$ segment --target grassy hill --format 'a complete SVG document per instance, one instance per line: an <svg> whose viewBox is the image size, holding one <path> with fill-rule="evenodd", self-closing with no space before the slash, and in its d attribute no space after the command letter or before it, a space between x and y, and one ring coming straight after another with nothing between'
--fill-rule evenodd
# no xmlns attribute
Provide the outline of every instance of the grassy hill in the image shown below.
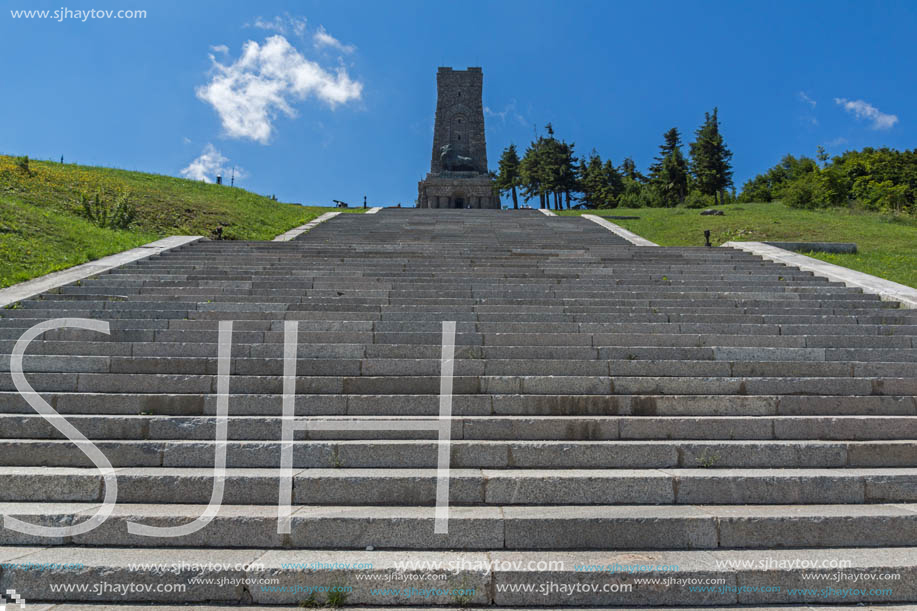
<svg viewBox="0 0 917 611"><path fill-rule="evenodd" d="M559 214L584 214L638 216L639 220L616 220L612 221L643 237L664 246L704 246L704 229L711 230L711 241L715 247L727 241L820 241L857 243L859 252L855 254L811 253L812 257L874 275L917 288L917 218L906 216L894 216L843 208L810 210L790 208L779 202L766 203L748 203L719 206L725 216L700 216L700 210L677 208L655 208L566 211Z"/></svg>
<svg viewBox="0 0 917 611"><path fill-rule="evenodd" d="M27 171L17 163L17 158L0 155L0 287L5 286L141 245L164 236L178 234L212 236L215 229L221 225L223 239L268 240L325 212L331 208L280 203L241 189L166 176L106 168L30 160ZM80 201L81 192L92 196L102 192L103 201L113 201L125 195L136 209L136 217L127 230L101 227L87 219Z"/></svg>

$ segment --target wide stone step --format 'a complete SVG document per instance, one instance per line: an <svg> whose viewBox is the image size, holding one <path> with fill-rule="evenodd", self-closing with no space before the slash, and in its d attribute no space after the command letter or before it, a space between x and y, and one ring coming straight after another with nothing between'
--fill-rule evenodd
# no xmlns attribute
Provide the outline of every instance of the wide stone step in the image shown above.
<svg viewBox="0 0 917 611"><path fill-rule="evenodd" d="M815 363L819 362L884 363L917 362L917 348L802 348L709 346L705 347L675 346L629 346L607 347L583 346L458 346L455 351L456 360L501 360L523 359L529 362L542 360L589 361L600 359L611 361L727 361L761 362L786 361ZM186 359L194 357L214 357L218 352L218 344L211 342L145 342L36 340L29 344L28 355L36 355L164 357ZM351 359L437 359L441 357L441 346L417 344L327 344L299 343L296 356L301 359L328 358ZM233 358L282 358L284 353L282 344L239 344L233 341ZM0 341L0 358L7 358L17 342L10 340ZM236 324L240 330L254 321L243 321Z"/></svg>
<svg viewBox="0 0 917 611"><path fill-rule="evenodd" d="M152 286L168 283L181 283L193 286L206 286L210 283L255 283L274 282L283 285L295 282L300 289L321 288L354 288L380 290L497 290L502 291L529 290L553 290L560 287L575 290L610 290L619 286L624 290L658 286L664 290L709 290L712 281L716 281L717 288L738 287L745 289L771 287L782 291L814 287L837 290L843 286L818 277L798 278L789 281L781 276L763 275L721 275L702 277L688 273L681 275L654 275L644 273L630 276L590 275L570 277L557 276L525 277L466 277L448 278L372 276L309 275L274 268L271 272L253 271L245 273L235 270L224 272L213 270L206 273L153 273L121 274L108 276L109 286L116 280L124 282L139 281ZM102 284L94 282L90 286Z"/></svg>
<svg viewBox="0 0 917 611"><path fill-rule="evenodd" d="M729 377L571 376L454 376L453 391L456 395L473 394L579 394L587 395L632 394L803 395L840 395L859 396L882 395L917 395L917 378L875 377ZM157 393L216 393L216 375L91 373L32 373L26 377L36 391L93 392L127 393L132 392ZM439 392L440 376L302 376L296 378L295 392L306 394L432 394ZM259 394L279 394L283 392L283 376L233 375L230 384L230 393ZM14 391L15 386L9 373L0 374L0 391Z"/></svg>
<svg viewBox="0 0 917 611"><path fill-rule="evenodd" d="M61 611L68 609L75 611L183 611L187 605L153 604L132 605L112 603L103 605L75 603L60 605L49 603L35 606L38 611ZM781 607L782 610L793 609L800 611L880 611L884 610L895 611L917 611L917 605L899 604L871 604L866 608L863 603L848 605L828 605L812 604L801 607ZM194 604L201 611L250 611L264 608L263 606ZM389 605L384 607L368 606L359 607L361 611L418 611L430 609L426 607ZM752 606L742 605L741 607L729 606L705 607L711 609L753 611L775 611L775 606ZM476 611L493 610L491 606L482 607L465 605L460 607L436 607L444 611ZM657 611L689 611L684 607L629 605L632 609L653 609ZM571 609L588 609L592 611L619 611L620 607L577 607L569 607ZM302 609L301 603L296 605L271 605L269 609ZM520 611L533 607L523 607L501 606L504 611Z"/></svg>
<svg viewBox="0 0 917 611"><path fill-rule="evenodd" d="M110 301L105 304L85 301L40 302L43 307L26 307L10 310L3 315L4 325L22 325L36 319L59 317L91 317L111 319L157 319L173 317L177 319L206 319L223 312L226 317L230 312L235 319L258 319L262 314L271 313L277 321L285 316L342 320L378 320L378 311L396 311L395 307L382 309L388 302L393 306L417 305L421 300L374 298L362 297L343 300L334 307L323 299L315 301L293 297L275 297L273 301L254 301L245 297L215 295L205 301L183 302L166 298L153 302ZM646 301L653 305L623 302L608 304L607 308L629 309L634 314L640 314L642 319L662 323L667 321L660 308L685 309L692 304L712 310L762 309L759 301L739 302L692 299ZM786 317L802 308L797 300L771 309L769 318L750 316L734 319L736 323L819 323L809 317L834 311L845 315L851 310L864 311L862 304L854 303L846 307L826 302L822 308L813 307L805 316ZM478 304L497 302L505 304L529 303L533 300L496 299L462 300L439 298L428 305L427 311L445 311L438 319L451 320L450 311L464 312L475 311ZM614 324L609 317L583 316L575 318L595 324ZM695 316L686 319L681 317L683 322L718 322L715 318ZM575 300L579 308L594 307L594 303L606 300ZM913 325L914 317L893 311L902 322ZM544 299L539 304L545 306L559 306L564 301ZM340 313L317 316L301 312L326 312L330 309ZM521 314L517 319L521 325L529 321ZM875 314L890 311L876 307L871 313ZM567 312L576 313L572 306ZM878 320L885 324L885 317ZM531 322L539 322L535 316ZM670 322L679 322L673 317Z"/></svg>
<svg viewBox="0 0 917 611"><path fill-rule="evenodd" d="M434 534L434 508L394 506L297 506L292 509L290 535L277 534L277 507L272 505L222 506L212 521L195 533L176 540L130 534L126 528L129 522L165 527L191 523L205 512L206 505L119 504L105 524L86 534L48 539L5 530L0 540L2 545L212 548L250 548L255 541L259 547L305 549L532 550L706 549L917 546L917 504L830 505L664 506L653 505L453 507L449 515L449 532L445 535ZM33 524L68 526L79 524L98 511L98 503L0 503L0 514Z"/></svg>
<svg viewBox="0 0 917 611"><path fill-rule="evenodd" d="M651 322L546 322L542 321L498 322L457 321L456 328L457 334L482 336L485 345L507 335L525 335L542 334L560 337L579 336L587 341L599 334L675 334L708 333L746 335L815 335L819 334L881 336L890 335L917 336L917 324L871 324L855 322L848 324L826 321L819 317L784 317L782 322L773 320L730 322L712 317L706 322L667 322L665 316ZM371 332L379 334L394 333L440 333L443 321L319 320L300 320L298 324L300 332ZM216 333L219 321L152 318L141 317L130 312L106 314L101 318L110 319L110 328L123 329L183 330ZM239 331L283 332L285 320L239 320ZM44 318L28 318L15 317L0 320L0 328L9 331L15 329L25 330L44 321ZM65 318L95 317L91 311L68 310L56 313ZM363 318L378 318L377 314L363 313Z"/></svg>
<svg viewBox="0 0 917 611"><path fill-rule="evenodd" d="M354 319L353 312L498 312L510 309L526 309L589 313L624 310L636 312L695 309L699 312L725 310L733 312L768 310L770 314L885 313L900 313L896 303L856 300L805 301L782 299L692 299L688 298L628 299L616 298L594 299L501 298L454 298L406 299L363 296L341 292L332 296L277 298L275 302L250 300L245 298L222 300L212 298L182 304L173 300L134 303L118 297L114 303L126 304L118 308L70 308L83 312L98 313L99 317L121 315L129 317L132 309L148 318L162 318L166 312L184 313L176 318L206 319L225 315L227 304L233 306L232 316L237 319L277 319L286 316L319 316L311 312L342 311L344 318ZM6 310L4 316L8 318L34 317L37 313L28 308ZM49 305L45 310L50 313L59 311Z"/></svg>
<svg viewBox="0 0 917 611"><path fill-rule="evenodd" d="M459 303L483 300L544 300L548 303L564 300L587 303L619 299L640 300L688 302L697 300L714 305L733 302L750 301L782 301L805 305L811 302L841 302L860 305L878 300L877 296L863 294L851 289L844 291L836 288L830 292L812 286L784 292L762 287L758 290L732 291L702 290L677 287L646 287L640 290L570 290L560 287L548 290L488 290L484 289L446 290L396 290L353 288L304 289L301 294L306 297L333 298L347 296L385 300L391 303L415 302L425 300L432 304L449 302L444 300L455 300ZM234 308L245 311L282 311L287 309L285 303L253 302ZM243 288L260 289L283 288L300 288L296 282L262 282L258 283L245 283ZM184 304L186 309L226 311L229 304L224 302L197 302ZM121 300L113 300L106 303L107 309L123 309ZM43 312L42 308L35 308L39 312Z"/></svg>
<svg viewBox="0 0 917 611"><path fill-rule="evenodd" d="M501 469L454 469L450 471L450 503L457 505L660 504L841 504L917 502L917 468L834 469ZM345 505L433 505L436 499L436 469L379 469L331 468L293 470L293 504ZM15 502L98 502L103 496L103 478L97 470L63 467L0 467L0 476L6 484L0 491L0 500ZM207 503L210 499L214 469L164 468L118 468L118 500L129 503ZM229 469L225 471L224 503L238 505L259 504L278 497L279 469Z"/></svg>
<svg viewBox="0 0 917 611"><path fill-rule="evenodd" d="M278 302L307 307L316 317L320 311L326 319L348 318L357 312L379 312L394 319L396 314L409 320L408 314L428 316L430 320L444 320L450 316L471 313L504 315L500 320L526 320L532 316L543 313L593 314L600 315L599 322L617 319L611 315L646 314L650 307L647 300L626 300L616 299L611 302L590 302L583 304L569 300L543 300L507 303L479 302L456 303L442 306L413 303L390 304L385 301L348 297L329 299L303 297L294 289L226 289L204 290L177 287L166 289L145 289L141 291L143 301L156 310L155 304L172 303L182 296L195 295L194 305L206 300L245 303L257 302L259 297ZM865 316L876 315L913 318L912 311L898 309L896 302L877 302L846 304L842 302L808 303L803 307L799 302L777 301L756 304L720 302L682 302L670 300L652 305L651 313L694 314L750 314L818 316L822 315ZM106 301L113 297L121 301L129 295L109 293L101 297ZM70 293L46 296L69 299ZM80 299L93 295L80 293L71 296ZM46 308L58 307L56 302L47 301ZM83 305L78 299L67 304Z"/></svg>
<svg viewBox="0 0 917 611"><path fill-rule="evenodd" d="M917 314L906 314L896 311L886 315L880 310L858 315L807 313L767 312L737 312L737 308L708 308L711 312L684 313L684 308L669 308L670 312L659 311L651 312L644 308L621 308L615 312L580 313L563 311L518 313L469 311L435 312L380 312L378 307L361 311L346 312L337 307L329 310L295 311L301 326L311 325L314 330L326 330L332 325L341 330L412 331L429 331L443 320L456 320L460 332L523 332L536 326L542 326L546 332L591 332L615 329L619 325L720 324L766 325L837 325L841 328L860 325L869 326L879 334L890 334L878 331L894 324L907 331L917 321ZM178 306L164 296L161 307L149 310L136 308L103 309L82 307L85 302L71 302L81 307L45 309L40 311L58 316L84 317L88 314L138 328L141 322L162 320L163 312L184 312L186 316L170 320L168 328L217 329L217 319L204 317L193 305L191 310L166 309ZM29 327L45 319L29 308L15 311L0 320L3 327ZM284 324L279 320L238 318L239 329L254 330L279 330ZM217 296L216 300L236 303L245 301L235 296ZM662 330L678 331L676 327L661 326ZM161 318L150 318L151 313Z"/></svg>
<svg viewBox="0 0 917 611"><path fill-rule="evenodd" d="M610 318L619 323L731 323L754 324L830 324L913 325L917 318L917 312L890 310L838 310L834 313L821 313L818 309L808 310L785 308L779 312L763 308L685 308L681 307L659 308L649 311L645 308L607 308L602 311L577 311L561 306L547 306L529 311L505 311L472 307L441 312L415 311L381 306L350 304L346 306L349 311L342 310L340 304L310 304L310 311L295 311L299 320L332 321L377 321L410 323L427 322L438 323L444 320L453 320L463 323L593 323L606 324ZM193 325L197 328L216 328L216 319L205 317L205 313L189 310L187 318L169 320L171 325ZM104 318L114 320L153 320L148 317L150 310L126 309L119 310L104 310ZM238 328L268 330L281 321L262 319L237 319ZM30 309L22 312L17 316L11 316L5 324L9 326L25 326L37 320ZM235 295L213 295L212 301L246 302L248 298ZM162 304L175 304L169 296L162 296ZM290 298L277 296L278 301L288 302ZM163 310L159 308L151 311L158 313ZM83 302L73 302L82 306Z"/></svg>
<svg viewBox="0 0 917 611"><path fill-rule="evenodd" d="M730 286L737 290L726 292L729 283L720 283L720 291L706 290L701 287L682 283L657 287L651 284L636 284L612 286L602 290L595 281L583 281L583 288L553 283L545 286L527 284L511 288L504 283L494 284L495 288L454 289L447 286L384 288L367 280L355 281L354 285L307 287L291 280L262 283L208 280L210 281L145 283L139 286L103 285L107 296L94 301L61 299L31 301L25 309L50 309L59 307L103 309L162 309L161 289L175 293L176 304L190 310L201 309L216 301L212 297L227 293L266 297L262 301L239 299L254 308L282 303L280 297L287 295L287 301L308 303L318 298L355 297L404 298L517 298L526 297L538 299L598 299L606 296L614 300L648 298L665 299L711 299L720 294L731 299L764 299L790 301L797 304L815 300L826 301L850 300L861 302L864 295L853 292L838 292L819 289L819 285L795 285L788 291L783 284L736 282ZM132 296L139 300L136 305L126 299ZM176 289L188 289L179 293Z"/></svg>
<svg viewBox="0 0 917 611"><path fill-rule="evenodd" d="M917 416L724 416L681 417L677 416L488 416L454 416L450 418L452 439L567 440L638 440L661 439L718 440L788 440L792 439L863 440L917 439ZM217 422L216 417L196 417L141 415L71 415L66 419L90 439L203 440L214 438ZM436 438L437 431L410 430L411 425L418 422L439 423L438 418L402 416L356 416L336 415L299 418L296 422L325 427L339 425L344 430L319 430L303 431L300 436L310 439L385 439ZM63 439L63 435L42 416L34 414L0 414L0 439ZM280 438L283 422L282 417L233 416L228 419L228 438L234 440L276 440ZM394 430L345 430L357 422L380 421L393 423Z"/></svg>
<svg viewBox="0 0 917 611"><path fill-rule="evenodd" d="M716 416L817 415L837 416L844 415L917 416L917 396L890 396L722 395L574 395L479 394L452 396L452 414L459 416L512 415L523 416L554 415ZM216 415L216 396L212 394L188 393L132 393L45 392L41 394L60 414L197 415ZM439 394L402 394L371 395L311 394L294 396L295 415L303 416L346 414L352 416L439 416ZM229 414L236 416L278 416L282 414L281 396L274 394L240 394L232 392ZM33 414L33 408L16 391L0 391L0 413Z"/></svg>
<svg viewBox="0 0 917 611"><path fill-rule="evenodd" d="M749 347L851 349L855 348L898 349L912 350L917 347L917 335L811 335L803 334L787 335L759 334L745 335L712 331L693 333L570 333L566 334L532 333L456 334L455 341L457 346L543 347L567 346L596 347ZM442 336L440 332L421 333L401 332L321 332L301 331L298 336L300 344L404 344L441 347ZM107 337L111 342L152 343L215 343L217 331L167 330L168 320L162 320L163 329L118 329L116 324ZM245 344L283 344L283 331L233 331L233 346ZM42 339L50 341L78 341L99 342L100 333L77 329L58 329L43 333ZM24 334L25 328L0 328L0 339L15 342Z"/></svg>
<svg viewBox="0 0 917 611"><path fill-rule="evenodd" d="M774 288L782 292L814 287L828 291L840 286L818 277L786 279L781 276L749 274L702 276L692 273L681 275L666 276L667 280L661 281L658 275L611 276L606 274L579 274L572 278L557 274L535 277L527 277L487 274L465 277L442 278L436 277L410 277L387 274L347 274L330 272L326 275L302 276L291 270L273 269L269 271L254 270L246 274L206 274L168 275L154 274L120 275L110 278L108 282L93 282L80 287L123 287L127 294L151 295L185 285L190 292L183 294L185 300L196 294L205 294L219 288L226 288L231 283L244 285L235 287L243 294L251 290L254 283L273 282L280 285L268 290L281 291L285 290L302 295L306 289L329 288L333 289L414 290L555 290L559 288L573 290L644 290L648 287L661 287L668 290L707 290L712 286L750 289ZM85 290L75 293L69 291L41 297L49 302L65 299L67 295L86 294ZM100 296L99 301L108 301Z"/></svg>
<svg viewBox="0 0 917 611"><path fill-rule="evenodd" d="M917 550L913 547L768 550L514 551L366 551L314 550L305 558L300 550L201 548L169 548L115 549L68 546L6 546L0 552L7 562L79 565L79 570L62 572L51 581L42 570L6 569L0 575L0 588L32 593L32 600L47 602L134 602L282 604L295 605L308 600L310 587L319 592L313 599L322 604L331 585L346 590L346 605L393 605L418 603L408 584L387 582L394 573L445 577L419 586L427 588L424 605L553 607L670 605L675 606L860 603L872 604L914 600L917 595ZM900 580L876 585L883 593L838 586L836 563L842 563L845 572L900 575ZM553 590L543 586L548 582L579 586ZM91 587L102 582L112 584L108 591L92 592ZM719 586L697 591L710 578ZM638 579L659 579L656 584L637 583ZM798 566L815 566L812 570L800 571ZM134 584L128 591L113 587Z"/></svg>
<svg viewBox="0 0 917 611"><path fill-rule="evenodd" d="M271 303L277 296L293 297L292 302L310 303L338 300L345 304L360 298L359 288L339 287L342 292L325 295L329 291L313 291L299 283L287 280L268 283L232 280L203 280L193 283L185 281L120 280L60 287L59 292L42 296L31 302L31 307L52 307L60 303L79 303L78 299L92 299L92 295L99 295L96 299L109 307L109 302L126 303L125 298L132 297L151 306L165 295L173 295L179 302L200 303L219 295L264 296L264 303ZM754 297L743 296L734 291L724 293L714 302L722 306L730 300L768 301L778 306L801 305L820 306L819 295L835 295L826 305L837 307L849 307L848 300L865 308L898 308L898 304L892 301L884 306L868 294L849 292L843 293L844 299L837 299L838 294L830 290L834 285L809 284L796 290L782 290L763 296L760 285L742 282L741 287L753 287L758 290L739 291L738 293L751 293ZM608 299L615 305L637 300L629 290L614 290ZM563 294L561 299L552 299L560 302L598 301L592 298ZM657 296L662 301L678 300L681 295L662 290ZM530 297L534 305L552 300L549 296ZM551 286L566 291L567 287L556 284L538 285L529 283L519 287ZM590 289L602 278L585 278ZM718 293L706 291L704 300L714 300ZM417 301L424 303L436 298L417 295ZM372 277L358 276L366 286L372 283ZM376 289L363 297L386 292L390 289ZM655 285L647 285L640 293L645 293L648 288L656 289ZM717 284L719 279L711 278L708 284ZM408 290L409 285L399 285L399 290ZM789 286L781 283L781 290ZM505 280L496 285L505 285Z"/></svg>
<svg viewBox="0 0 917 611"><path fill-rule="evenodd" d="M460 376L513 376L536 375L563 376L725 377L765 377L786 376L809 377L907 377L915 374L916 362L828 362L824 360L824 350L815 349L784 352L791 360L783 360L773 351L760 351L764 362L747 362L744 358L754 361L755 350L721 348L713 351L714 360L639 360L632 354L625 360L576 359L572 358L558 359L546 354L540 359L486 359L472 350L461 350L454 364L454 374ZM23 370L29 372L215 375L218 370L218 360L214 358L175 356L161 357L121 356L27 355L23 360ZM371 376L438 375L441 369L440 358L374 358L370 359L304 358L296 361L296 374L312 376ZM283 371L284 361L280 358L267 358L259 354L256 358L232 358L229 373L240 375L272 375ZM9 355L0 355L0 368L9 369ZM808 355L823 357L809 362Z"/></svg>
<svg viewBox="0 0 917 611"><path fill-rule="evenodd" d="M679 468L836 468L917 467L917 442L910 440L850 441L798 440L648 440L638 441L452 440L450 464L456 468L634 469ZM439 446L435 440L400 439L294 441L292 447L293 467L300 468L437 468ZM214 464L216 445L214 440L94 439L94 443L114 467L155 467L208 468ZM0 441L0 462L7 466L93 467L92 462L73 442L63 440L11 439ZM226 465L232 468L277 468L281 463L281 445L278 438L274 440L236 440L226 442Z"/></svg>

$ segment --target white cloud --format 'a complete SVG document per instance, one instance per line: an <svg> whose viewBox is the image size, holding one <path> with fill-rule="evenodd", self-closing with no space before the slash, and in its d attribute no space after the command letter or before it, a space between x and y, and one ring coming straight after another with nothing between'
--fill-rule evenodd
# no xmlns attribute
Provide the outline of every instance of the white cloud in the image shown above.
<svg viewBox="0 0 917 611"><path fill-rule="evenodd" d="M798 95L800 100L804 102L814 109L817 102L808 96L807 96L805 91L800 91Z"/></svg>
<svg viewBox="0 0 917 611"><path fill-rule="evenodd" d="M344 53L353 53L357 48L353 45L345 45L327 32L323 26L320 26L313 36L314 44L315 48L320 49L324 47L330 47L338 50Z"/></svg>
<svg viewBox="0 0 917 611"><path fill-rule="evenodd" d="M883 113L869 103L862 100L849 100L845 98L835 98L834 101L843 107L845 111L852 114L858 119L864 119L871 120L873 129L889 129L899 121L897 115Z"/></svg>
<svg viewBox="0 0 917 611"><path fill-rule="evenodd" d="M847 144L848 140L843 137L837 137L825 143L828 148L836 148Z"/></svg>
<svg viewBox="0 0 917 611"><path fill-rule="evenodd" d="M192 140L186 136L184 136L183 139L182 138L184 144L191 144L192 142Z"/></svg>
<svg viewBox="0 0 917 611"><path fill-rule="evenodd" d="M273 133L273 121L279 111L289 117L297 116L293 104L312 95L332 108L361 97L363 84L350 78L345 68L339 67L332 73L299 53L282 35L270 36L262 45L252 41L245 42L241 58L230 64L222 64L212 56L213 70L210 82L196 89L197 97L213 106L219 115L226 134L233 138L247 138L267 145Z"/></svg>
<svg viewBox="0 0 917 611"><path fill-rule="evenodd" d="M233 169L236 180L243 178L247 175L242 168L228 165L229 159L222 155L212 144L208 143L204 149L201 155L180 171L181 176L194 180L201 180L209 183L214 182L217 175L222 175L226 184Z"/></svg>
<svg viewBox="0 0 917 611"><path fill-rule="evenodd" d="M271 20L267 20L259 16L251 24L247 24L243 27L253 27L266 30L274 31L285 35L291 32L297 36L301 36L305 33L307 21L304 17L298 17L292 16L287 12L282 16L276 16Z"/></svg>
<svg viewBox="0 0 917 611"><path fill-rule="evenodd" d="M809 105L814 109L818 103L811 98L804 92L800 91L798 94L799 99L803 102Z"/></svg>
<svg viewBox="0 0 917 611"><path fill-rule="evenodd" d="M221 53L226 54L230 51L227 45L211 45L210 48L213 51L217 53Z"/></svg>
<svg viewBox="0 0 917 611"><path fill-rule="evenodd" d="M524 126L528 126L530 124L523 115L517 111L516 100L511 100L509 104L505 105L503 111L495 111L489 107L485 106L483 110L485 115L490 117L499 118L504 124L508 116L514 119Z"/></svg>

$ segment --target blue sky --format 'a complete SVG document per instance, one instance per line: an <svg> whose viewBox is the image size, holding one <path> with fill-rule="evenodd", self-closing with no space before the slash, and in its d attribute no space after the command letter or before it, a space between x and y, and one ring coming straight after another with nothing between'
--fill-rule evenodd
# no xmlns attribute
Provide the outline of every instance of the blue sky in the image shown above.
<svg viewBox="0 0 917 611"><path fill-rule="evenodd" d="M819 143L834 153L866 146L917 147L917 78L917 2L753 2L744 0L692 2L549 2L536 0L491 2L346 2L181 2L141 0L59 0L55 2L5 0L0 19L0 57L4 58L0 90L0 148L2 152L168 174L210 177L217 167L241 167L239 185L287 201L328 205L332 199L387 204L414 202L417 182L429 168L437 66L483 66L489 163L493 169L504 146L514 142L522 149L548 121L583 154L594 148L617 163L631 155L643 170L651 161L666 129L677 125L688 142L707 111L718 105L724 135L733 152L736 185L775 164L785 152L813 155ZM143 19L13 19L10 10L146 10Z"/></svg>

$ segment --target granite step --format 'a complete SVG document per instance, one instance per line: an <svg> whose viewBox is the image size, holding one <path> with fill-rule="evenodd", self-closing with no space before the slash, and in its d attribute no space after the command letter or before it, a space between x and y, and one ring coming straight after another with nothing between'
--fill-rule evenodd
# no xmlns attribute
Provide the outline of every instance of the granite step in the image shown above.
<svg viewBox="0 0 917 611"><path fill-rule="evenodd" d="M845 416L865 415L888 416L917 416L917 396L775 395L688 395L674 394L608 395L554 394L532 395L510 393L503 394L453 395L452 414L459 416L511 415L520 416L606 415L661 416ZM41 394L60 414L101 414L199 416L216 414L216 396L212 394L188 393L104 393L51 391ZM439 416L439 394L379 394L316 394L294 396L294 413L298 416L332 415L367 416ZM278 416L282 414L281 397L275 394L245 394L231 392L230 414L234 416ZM0 391L0 413L34 414L34 409L15 391Z"/></svg>
<svg viewBox="0 0 917 611"><path fill-rule="evenodd" d="M897 396L917 394L917 378L882 377L676 377L637 376L454 376L453 391L456 395L475 394L580 394L587 395L632 394L799 395ZM216 377L211 375L169 374L77 373L32 373L26 377L35 391L130 393L212 393L216 391ZM296 394L432 394L439 391L440 376L303 376L297 376L295 387ZM230 392L247 394L282 393L283 376L232 375ZM9 373L0 373L0 391L14 391L15 386Z"/></svg>
<svg viewBox="0 0 917 611"><path fill-rule="evenodd" d="M917 501L917 468L771 469L477 469L457 468L450 471L450 504L458 505L659 504L827 504L904 503ZM433 505L436 493L436 469L389 469L329 468L293 470L293 504L350 505ZM101 501L104 480L97 470L65 467L0 467L0 475L6 483L0 491L0 500L12 502L86 502ZM128 503L208 503L211 495L213 468L118 468L118 501ZM226 468L224 503L231 505L258 504L277 497L279 469L250 469Z"/></svg>
<svg viewBox="0 0 917 611"><path fill-rule="evenodd" d="M914 394L917 383L915 378L776 378L770 377L748 378L727 377L711 378L572 376L456 376L453 382L455 394L640 394L712 394L729 395L784 394L893 395ZM39 392L49 391L84 392L209 393L215 390L214 375L82 373L33 373L28 376L29 383ZM315 394L431 394L438 391L439 376L298 376L296 383L296 393ZM250 376L236 375L232 377L233 392L252 394L281 392L282 380L281 376ZM9 374L0 374L0 390L13 391L14 386Z"/></svg>
<svg viewBox="0 0 917 611"><path fill-rule="evenodd" d="M917 438L917 416L707 416L693 417L671 416L559 416L471 415L450 417L452 439L501 440L790 440L810 439L831 440L896 440ZM207 416L110 415L70 415L66 419L90 439L199 440L213 439L218 418ZM427 416L365 416L329 415L303 417L300 422L323 426L341 425L378 420L405 425L397 430L368 430L364 431L326 430L302 431L301 436L308 439L385 439L436 438L436 431L409 430L409 422L441 422L440 418ZM0 414L0 439L61 439L65 438L43 416L35 414ZM282 417L245 416L232 415L228 420L228 440L279 440L283 423Z"/></svg>
<svg viewBox="0 0 917 611"><path fill-rule="evenodd" d="M827 505L755 505L735 506L709 505L507 506L456 507L450 511L448 535L433 534L434 508L406 506L297 506L292 509L290 535L277 534L277 506L268 505L224 505L206 527L177 541L129 534L126 523L135 522L162 527L190 523L204 513L207 505L120 504L103 526L89 533L46 540L7 530L0 539L2 545L45 545L102 547L157 547L171 543L177 548L250 548L254 540L262 547L274 549L364 549L445 550L459 548L473 550L620 550L749 549L877 546L898 547L917 546L917 504ZM0 503L0 514L35 524L66 526L78 524L99 510L98 503Z"/></svg>
<svg viewBox="0 0 917 611"><path fill-rule="evenodd" d="M482 334L458 333L455 339L457 346L553 347L558 346L630 347L752 347L849 349L862 348L914 350L917 346L917 336L884 334L880 335L828 335L820 334L769 335L761 334L744 335L713 330L709 332L659 334L655 333L569 333L565 334L505 333ZM299 331L299 344L407 344L427 346L441 346L441 333L384 332L325 332ZM167 319L159 323L163 328L119 329L115 320L107 340L112 342L151 343L216 343L216 331L169 330ZM245 344L283 344L283 331L233 331L233 346ZM45 332L41 338L50 341L78 341L99 342L100 333L78 329L58 329ZM23 335L25 328L0 328L0 340L15 342Z"/></svg>
<svg viewBox="0 0 917 611"><path fill-rule="evenodd" d="M477 359L487 361L492 360L523 359L529 362L550 359L568 361L589 361L599 359L621 361L739 361L754 363L768 363L776 361L808 362L905 363L917 362L917 348L837 348L710 346L699 347L687 346L488 346L458 346L455 353L457 360ZM33 340L26 355L50 355L73 356L168 357L184 359L213 357L219 352L216 342L138 342ZM296 356L301 359L327 358L362 359L438 359L441 355L441 346L418 344L333 343L329 344L299 343ZM283 344L241 344L233 339L233 358L282 358ZM7 358L17 342L4 339L0 344L1 358ZM251 325L265 325L267 321L237 321L233 328L242 332Z"/></svg>
<svg viewBox="0 0 917 611"><path fill-rule="evenodd" d="M856 603L849 605L841 605L831 604L827 605L815 604L787 606L724 606L706 607L720 610L767 611L843 611L851 610L862 611L917 611L917 605L901 604L874 604ZM77 611L182 611L188 607L184 605L156 604L137 605L112 603L98 605L91 603L68 603L62 606L49 603L31 607L39 611L62 611L66 609ZM248 611L265 608L263 606L194 604L200 611ZM429 607L390 605L385 607L367 606L360 606L361 611L388 611L395 609L402 611L418 611ZM628 605L633 609L654 609L658 611L697 611L696 607L683 607ZM464 605L462 606L436 607L442 611L481 611L494 608L489 606L485 607ZM621 607L566 607L570 609L588 609L592 611L619 611ZM270 605L271 609L302 609L302 601L296 605ZM533 607L512 607L502 606L505 611L520 611Z"/></svg>
<svg viewBox="0 0 917 611"><path fill-rule="evenodd" d="M756 351L717 349L713 351L714 360L643 360L635 358L606 360L585 354L582 358L557 358L544 354L539 359L513 358L488 358L471 350L460 351L454 365L454 374L458 376L597 376L705 378L732 377L764 377L787 376L825 378L907 377L915 374L915 362L825 361L824 350L785 351L793 360L768 359L767 351L762 351L762 359L753 359ZM167 356L48 355L29 354L23 358L23 370L32 373L86 373L215 375L218 369L218 358ZM437 376L441 368L440 358L311 358L296 358L296 374L304 376ZM270 358L258 351L255 356L233 358L230 364L230 374L268 376L283 371L283 358ZM9 369L10 356L1 355L0 368ZM811 355L822 356L819 360L805 358Z"/></svg>
<svg viewBox="0 0 917 611"><path fill-rule="evenodd" d="M608 440L593 441L527 440L472 440L452 439L450 465L456 468L533 469L647 469L680 468L729 469L744 468L917 468L917 442L910 440L835 441L804 439L800 440ZM438 443L433 439L407 439L404 433L391 439L364 439L361 435L324 434L325 439L293 441L291 462L295 468L436 468L438 464ZM213 465L217 447L214 440L168 440L142 437L135 439L93 438L93 442L114 467L158 467L207 468ZM0 462L6 466L93 467L92 463L74 443L60 439L0 439ZM276 468L281 464L281 445L278 437L272 440L241 439L225 442L227 467L267 469ZM73 424L82 425L78 420L68 418Z"/></svg>

